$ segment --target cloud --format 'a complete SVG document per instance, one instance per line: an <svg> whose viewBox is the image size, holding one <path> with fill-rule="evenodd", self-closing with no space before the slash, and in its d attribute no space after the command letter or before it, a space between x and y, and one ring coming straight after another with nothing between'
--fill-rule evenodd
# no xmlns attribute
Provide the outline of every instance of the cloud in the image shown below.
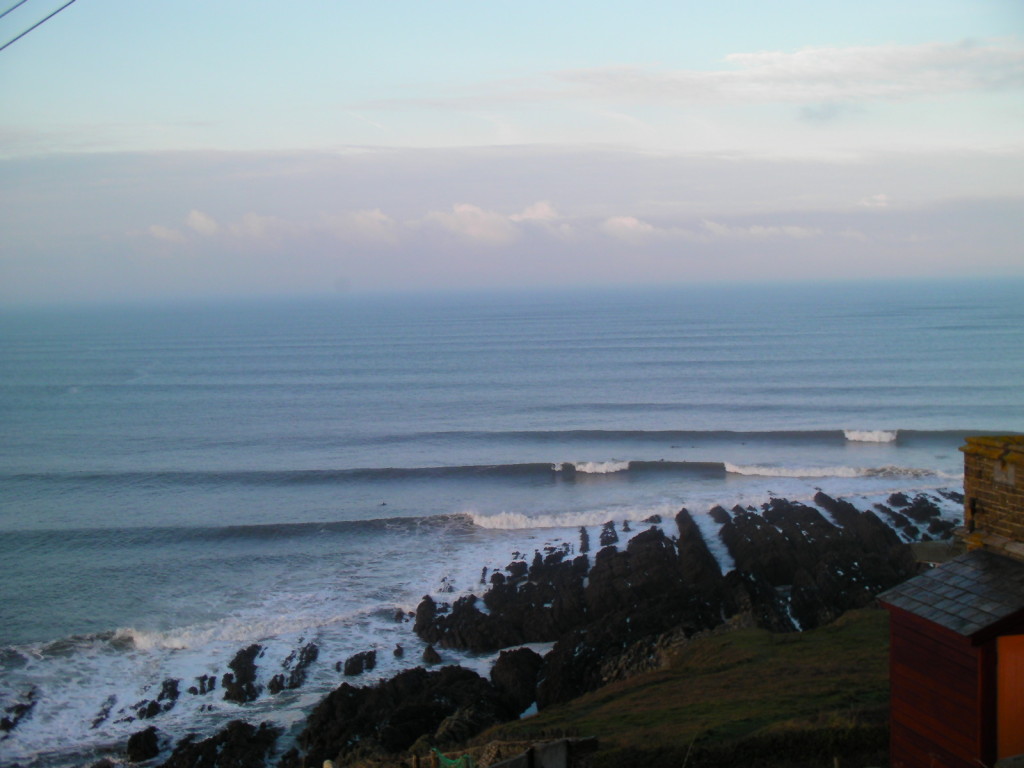
<svg viewBox="0 0 1024 768"><path fill-rule="evenodd" d="M806 121L829 121L858 110L853 105L868 102L897 102L958 93L1006 91L1024 89L1024 44L1014 38L978 42L936 42L913 45L839 46L808 47L795 51L736 52L725 57L718 69L659 69L623 65L550 71L529 78L482 82L455 95L370 101L362 105L374 109L418 107L431 110L478 110L483 106L567 103L576 100L598 102L605 106L598 113L642 128L646 126L634 116L613 110L609 105L639 103L658 105L677 103L737 104L784 103L805 105L800 116Z"/></svg>
<svg viewBox="0 0 1024 768"><path fill-rule="evenodd" d="M185 236L179 231L159 224L155 224L148 227L146 231L149 235L158 240L173 243L181 243L185 242Z"/></svg>
<svg viewBox="0 0 1024 768"><path fill-rule="evenodd" d="M881 208L888 207L889 203L889 199L887 195L883 193L879 193L863 199L858 203L861 207L876 208Z"/></svg>
<svg viewBox="0 0 1024 768"><path fill-rule="evenodd" d="M545 201L541 201L528 206L521 214L514 214L508 218L512 221L518 222L525 221L539 221L548 222L556 220L560 218L559 214L551 204Z"/></svg>
<svg viewBox="0 0 1024 768"><path fill-rule="evenodd" d="M200 211L193 209L188 214L185 219L186 226L198 233L202 235L209 236L219 233L220 227L214 218Z"/></svg>
<svg viewBox="0 0 1024 768"><path fill-rule="evenodd" d="M804 227L793 225L772 225L768 226L756 224L747 226L730 226L708 220L703 220L702 225L705 231L716 237L757 239L778 238L805 239L818 236L822 233L820 229Z"/></svg>
<svg viewBox="0 0 1024 768"><path fill-rule="evenodd" d="M397 242L399 225L397 221L378 209L365 210L351 211L325 217L321 225L328 234L343 240L353 240L366 243L385 244Z"/></svg>
<svg viewBox="0 0 1024 768"><path fill-rule="evenodd" d="M228 225L228 230L231 235L238 238L244 238L252 240L265 240L279 235L291 229L287 222L278 217L261 215L252 212L248 212L239 219Z"/></svg>
<svg viewBox="0 0 1024 768"><path fill-rule="evenodd" d="M609 67L559 72L552 76L580 96L636 101L788 102L823 105L809 116L835 117L840 102L889 101L969 91L989 91L1024 88L1024 47L1019 44L966 44L929 43L912 46L815 47L789 52L734 53L724 59L733 69L656 71L637 67Z"/></svg>
<svg viewBox="0 0 1024 768"><path fill-rule="evenodd" d="M503 245L514 241L518 236L518 232L507 216L466 203L452 205L452 212L430 212L424 217L426 221L434 223L446 230L464 239L487 245Z"/></svg>
<svg viewBox="0 0 1024 768"><path fill-rule="evenodd" d="M659 230L649 223L632 216L614 216L605 219L600 225L600 230L609 235L618 239L632 242L643 240L658 234Z"/></svg>

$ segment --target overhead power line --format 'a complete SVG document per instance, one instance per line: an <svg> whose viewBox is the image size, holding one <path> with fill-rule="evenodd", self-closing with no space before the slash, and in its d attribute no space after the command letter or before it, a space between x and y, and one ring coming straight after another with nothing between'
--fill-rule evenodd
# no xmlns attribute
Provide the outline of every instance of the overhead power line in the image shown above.
<svg viewBox="0 0 1024 768"><path fill-rule="evenodd" d="M10 40L2 46L0 46L0 53L11 45L37 28L47 21L52 18L75 2L77 0L69 0L68 2L38 22ZM18 6L16 5L7 11L5 14Z"/></svg>
<svg viewBox="0 0 1024 768"><path fill-rule="evenodd" d="M20 0L20 1L10 8L9 8L1 14L0 13L0 18L2 18L15 9L24 4L28 0Z"/></svg>

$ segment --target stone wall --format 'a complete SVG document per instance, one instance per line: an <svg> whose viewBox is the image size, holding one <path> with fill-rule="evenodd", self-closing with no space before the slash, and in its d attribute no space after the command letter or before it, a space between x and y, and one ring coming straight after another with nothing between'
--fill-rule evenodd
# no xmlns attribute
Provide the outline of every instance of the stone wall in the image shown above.
<svg viewBox="0 0 1024 768"><path fill-rule="evenodd" d="M967 437L966 445L961 448L965 456L964 490L965 494L965 538L969 548L983 547L1024 560L1024 436Z"/></svg>

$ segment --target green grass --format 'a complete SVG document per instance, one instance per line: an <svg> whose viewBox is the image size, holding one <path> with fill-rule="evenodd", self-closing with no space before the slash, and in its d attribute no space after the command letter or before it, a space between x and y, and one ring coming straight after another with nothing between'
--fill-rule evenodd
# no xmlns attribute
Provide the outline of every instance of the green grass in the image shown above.
<svg viewBox="0 0 1024 768"><path fill-rule="evenodd" d="M842 757L841 765L881 764L886 760L888 689L888 616L882 609L867 609L848 613L830 625L809 632L779 635L756 629L744 629L694 640L671 658L669 666L614 683L565 704L549 708L534 717L495 728L474 740L478 745L492 739L513 740L543 739L561 735L598 737L601 747L592 765L682 766L725 765L832 765L832 757Z"/></svg>

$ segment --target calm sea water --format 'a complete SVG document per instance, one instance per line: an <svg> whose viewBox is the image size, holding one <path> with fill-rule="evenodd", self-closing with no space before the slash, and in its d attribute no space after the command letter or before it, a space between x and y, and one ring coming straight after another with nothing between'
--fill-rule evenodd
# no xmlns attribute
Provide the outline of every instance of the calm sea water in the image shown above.
<svg viewBox="0 0 1024 768"><path fill-rule="evenodd" d="M126 719L169 678L181 679L183 692L199 674L222 674L237 649L259 641L264 684L299 645L315 641L322 650L306 687L244 705L183 693L175 707L151 721L167 735L212 731L228 718L272 719L287 725L341 680L333 664L358 651L380 648L379 676L416 663L423 646L395 613L414 609L421 596L479 589L481 566L502 567L515 555L576 538L578 528L631 520L690 508L728 569L707 511L713 504L760 504L773 495L808 500L818 487L866 506L895 490L924 491L962 486L962 437L975 431L1024 432L1024 282L902 283L371 298L0 312L0 709L36 702L14 730L0 737L0 762L61 766L119 749L129 734L147 724ZM449 660L484 666L488 660L450 655ZM389 653L398 642L408 651L403 661Z"/></svg>

